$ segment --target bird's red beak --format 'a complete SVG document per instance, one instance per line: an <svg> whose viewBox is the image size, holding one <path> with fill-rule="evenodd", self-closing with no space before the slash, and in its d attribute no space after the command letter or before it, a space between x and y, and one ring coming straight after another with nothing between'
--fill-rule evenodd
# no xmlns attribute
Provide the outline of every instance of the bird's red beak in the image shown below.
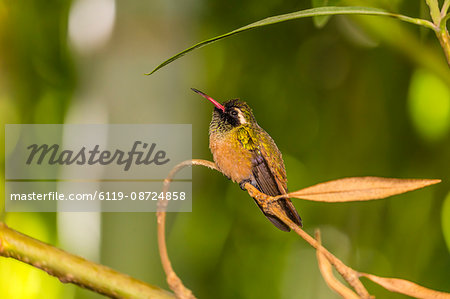
<svg viewBox="0 0 450 299"><path fill-rule="evenodd" d="M213 103L215 107L216 107L224 112L225 112L225 107L215 100L209 96L202 92L194 88L191 88L193 91L199 94L208 100L212 103Z"/></svg>

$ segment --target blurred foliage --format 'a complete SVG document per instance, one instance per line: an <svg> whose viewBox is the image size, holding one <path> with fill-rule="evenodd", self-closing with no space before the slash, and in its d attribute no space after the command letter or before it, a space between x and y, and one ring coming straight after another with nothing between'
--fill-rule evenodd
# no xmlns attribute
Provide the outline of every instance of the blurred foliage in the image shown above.
<svg viewBox="0 0 450 299"><path fill-rule="evenodd" d="M450 87L434 75L419 69L413 75L411 79L409 95L409 104L412 120L420 135L432 141L441 139L449 133L450 125Z"/></svg>
<svg viewBox="0 0 450 299"><path fill-rule="evenodd" d="M443 205L442 212L442 223L443 231L445 239L447 246L450 251L450 193L449 193L446 198Z"/></svg>
<svg viewBox="0 0 450 299"><path fill-rule="evenodd" d="M450 265L448 199L450 170L449 99L450 73L440 46L432 32L388 18L370 17L332 17L322 29L316 28L312 19L305 19L253 30L204 48L168 66L149 78L143 74L171 55L198 41L229 31L262 18L312 7L311 1L266 0L230 1L114 1L116 12L113 33L106 43L89 52L76 51L67 30L71 1L14 1L0 0L0 123L60 123L68 119L72 122L149 123L193 123L193 157L210 159L207 134L212 108L188 89L194 86L221 100L238 97L248 102L261 126L273 137L285 158L290 190L341 177L371 175L390 177L441 178L444 182L437 186L384 200L364 203L328 204L295 200L295 204L309 233L321 227L323 244L346 263L358 270L383 276L401 277L434 289L450 291ZM206 169L193 168L194 212L168 215L168 244L174 267L186 284L201 298L335 298L319 274L314 251L295 235L280 232L269 223L245 192L221 175ZM103 213L101 219L100 262L140 279L165 287L165 278L157 255L155 215L151 213ZM0 297L39 298L43 294L65 298L100 297L71 286L61 286L56 280L28 266L2 259L0 263L1 278L8 272L10 278L0 288ZM59 233L55 214L6 214L6 222L12 227L56 245ZM424 16L422 1L348 0L337 4L378 7L412 16ZM403 298L368 282L370 292L381 298ZM81 215L80 223L75 223L73 229L91 231L84 223ZM16 293L19 283L24 296ZM75 253L78 248L65 248Z"/></svg>

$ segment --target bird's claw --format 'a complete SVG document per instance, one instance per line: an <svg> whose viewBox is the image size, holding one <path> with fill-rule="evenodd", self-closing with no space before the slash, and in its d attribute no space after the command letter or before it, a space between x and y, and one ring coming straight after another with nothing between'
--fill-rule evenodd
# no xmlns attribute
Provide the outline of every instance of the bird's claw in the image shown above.
<svg viewBox="0 0 450 299"><path fill-rule="evenodd" d="M239 183L240 188L244 191L248 191L247 190L245 186L246 183L250 183L251 185L251 180L249 179L245 180L244 180Z"/></svg>

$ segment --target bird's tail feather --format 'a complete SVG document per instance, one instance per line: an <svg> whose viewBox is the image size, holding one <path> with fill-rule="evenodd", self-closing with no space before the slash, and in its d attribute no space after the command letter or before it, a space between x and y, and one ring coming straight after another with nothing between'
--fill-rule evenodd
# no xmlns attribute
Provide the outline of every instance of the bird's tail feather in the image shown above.
<svg viewBox="0 0 450 299"><path fill-rule="evenodd" d="M290 199L286 198L280 198L278 201L282 209L288 218L301 227L302 227L302 221L298 213L292 203ZM267 218L279 229L283 231L289 232L290 230L289 226L288 226L282 221L277 217L275 216L264 212L263 208L259 205L257 201L255 200L258 206Z"/></svg>

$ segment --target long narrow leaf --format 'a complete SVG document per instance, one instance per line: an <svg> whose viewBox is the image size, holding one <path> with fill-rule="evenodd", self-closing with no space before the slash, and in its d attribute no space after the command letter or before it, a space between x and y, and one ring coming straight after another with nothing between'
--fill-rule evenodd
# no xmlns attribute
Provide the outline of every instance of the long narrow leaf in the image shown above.
<svg viewBox="0 0 450 299"><path fill-rule="evenodd" d="M390 291L399 293L407 295L412 297L419 298L423 298L450 299L450 293L441 292L426 288L409 281L401 279L393 278L386 278L364 273L360 274L385 288Z"/></svg>
<svg viewBox="0 0 450 299"><path fill-rule="evenodd" d="M196 44L171 57L159 65L147 75L151 75L152 74L161 68L194 50L233 35L252 29L273 24L301 18L320 16L343 15L368 15L393 17L403 21L427 27L433 30L436 30L434 24L427 20L405 16L403 15L391 13L380 9L367 7L355 7L351 6L343 7L327 6L329 7L318 7L281 15L266 18L262 20L255 22L232 31L206 40Z"/></svg>
<svg viewBox="0 0 450 299"><path fill-rule="evenodd" d="M354 177L335 180L311 186L288 194L289 198L295 198L325 202L337 202L364 201L384 198L422 188L434 184L438 183L442 180L434 179L400 179L392 178L370 177Z"/></svg>

